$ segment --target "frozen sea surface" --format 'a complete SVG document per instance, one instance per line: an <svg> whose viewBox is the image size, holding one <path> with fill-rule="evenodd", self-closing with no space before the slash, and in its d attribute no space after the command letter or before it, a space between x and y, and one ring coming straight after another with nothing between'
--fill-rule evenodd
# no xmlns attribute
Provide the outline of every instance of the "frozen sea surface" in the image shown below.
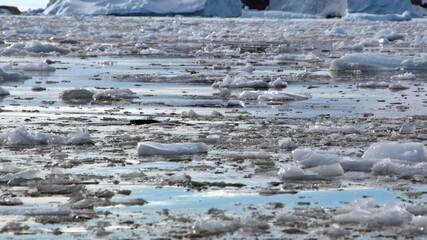
<svg viewBox="0 0 427 240"><path fill-rule="evenodd" d="M374 239L398 234L403 238L422 238L426 236L424 219L427 214L425 202L426 180L425 146L427 142L426 43L425 19L402 22L373 22L342 20L300 20L98 17L3 17L0 38L0 73L1 81L0 112L1 155L0 237L13 239L108 238L223 238L228 239L365 237ZM203 145L203 150L170 155L181 143ZM138 143L156 143L161 147L148 156L138 153ZM310 153L302 158L301 152Z"/></svg>

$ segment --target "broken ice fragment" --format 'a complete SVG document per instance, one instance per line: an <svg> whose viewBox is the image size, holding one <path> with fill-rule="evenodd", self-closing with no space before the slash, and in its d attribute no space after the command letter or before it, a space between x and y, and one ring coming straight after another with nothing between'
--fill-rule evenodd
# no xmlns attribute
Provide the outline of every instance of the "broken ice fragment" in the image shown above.
<svg viewBox="0 0 427 240"><path fill-rule="evenodd" d="M142 156L153 155L170 155L193 154L198 154L205 153L209 150L205 143L179 143L165 144L153 142L140 142L137 147L138 155L144 155Z"/></svg>

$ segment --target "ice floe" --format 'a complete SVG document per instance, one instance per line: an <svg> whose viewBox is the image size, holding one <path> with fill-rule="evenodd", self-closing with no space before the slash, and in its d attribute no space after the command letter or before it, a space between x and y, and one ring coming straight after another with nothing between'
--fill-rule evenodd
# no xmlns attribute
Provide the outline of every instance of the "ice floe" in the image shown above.
<svg viewBox="0 0 427 240"><path fill-rule="evenodd" d="M303 100L308 99L308 97L303 95L286 92L280 91L243 91L243 92L239 94L237 98L240 100L248 100L269 101L288 101Z"/></svg>
<svg viewBox="0 0 427 240"><path fill-rule="evenodd" d="M379 143L375 143L370 146L364 153L362 157L364 159L383 159L387 158L413 162L422 162L427 161L427 151L422 143L409 143L387 142L381 142Z"/></svg>
<svg viewBox="0 0 427 240"><path fill-rule="evenodd" d="M92 142L88 131L83 129L77 128L76 133L72 133L67 136L62 136L50 133L45 133L37 131L30 131L24 126L20 126L12 130L7 130L3 131L0 135L0 145L35 145L58 144L84 144Z"/></svg>
<svg viewBox="0 0 427 240"><path fill-rule="evenodd" d="M95 91L79 88L75 89L66 90L59 94L59 98L66 103L74 103L78 104L97 103L101 104L105 103L114 102L125 100L131 100L137 98L136 93L128 89L117 89L117 88L98 91Z"/></svg>
<svg viewBox="0 0 427 240"><path fill-rule="evenodd" d="M10 95L10 92L7 90L1 87L0 88L0 96L5 96Z"/></svg>
<svg viewBox="0 0 427 240"><path fill-rule="evenodd" d="M385 54L377 53L366 52L364 53L353 53L347 54L339 59L332 61L330 68L331 71L344 71L349 70L370 71L374 71L397 70L401 69L410 70L421 70L427 68L427 61L425 57L409 57L397 56Z"/></svg>
<svg viewBox="0 0 427 240"><path fill-rule="evenodd" d="M171 155L194 154L208 153L208 146L204 143L197 143L199 142L191 143L192 142L184 143L175 143L167 144L152 142L139 142L137 148L138 155L142 156L155 155Z"/></svg>
<svg viewBox="0 0 427 240"><path fill-rule="evenodd" d="M55 44L41 42L37 40L32 40L32 41L25 43L15 43L11 45L10 46L0 50L0 54L1 53L5 55L17 55L19 54L26 55L29 53L53 53L66 54L70 52L70 50L69 49L60 47Z"/></svg>
<svg viewBox="0 0 427 240"><path fill-rule="evenodd" d="M38 71L45 72L43 71L49 72L56 71L56 68L51 66L49 66L49 64L45 62L41 62L43 63L35 64L28 64L15 66L11 69L15 70L30 71Z"/></svg>
<svg viewBox="0 0 427 240"><path fill-rule="evenodd" d="M365 199L357 199L350 202L348 206L337 209L334 217L333 215L332 221L338 223L344 224L353 223L365 223L378 224L381 226L397 226L411 223L413 215L404 208L399 204L395 202L388 203L382 206L377 206L374 199L370 198Z"/></svg>
<svg viewBox="0 0 427 240"><path fill-rule="evenodd" d="M8 65L4 65L0 67L0 82L3 81L11 81L26 80L32 78L18 71L13 70L11 65L9 63Z"/></svg>

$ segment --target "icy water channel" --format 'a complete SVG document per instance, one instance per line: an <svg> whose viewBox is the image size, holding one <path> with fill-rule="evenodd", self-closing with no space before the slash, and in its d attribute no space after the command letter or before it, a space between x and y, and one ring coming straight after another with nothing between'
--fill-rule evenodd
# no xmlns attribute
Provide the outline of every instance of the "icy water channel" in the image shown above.
<svg viewBox="0 0 427 240"><path fill-rule="evenodd" d="M116 239L172 239L176 238L273 239L323 239L339 237L368 239L393 238L398 234L408 238L425 237L426 191L425 166L411 164L401 161L376 172L364 169L360 159L372 144L387 141L426 145L427 137L427 82L425 69L413 69L409 78L401 77L406 71L399 69L384 71L329 71L330 62L354 50L337 46L341 41L350 46L358 27L379 30L391 28L411 39L411 35L405 32L405 23L388 25L364 22L357 26L348 22L320 21L318 36L323 36L334 27L343 26L348 32L346 36L328 36L318 42L299 38L301 31L310 31L311 27L290 20L285 44L269 38L268 47L260 46L258 42L242 41L237 50L235 36L249 35L262 38L252 27L253 20L221 20L150 18L143 24L132 18L126 29L94 30L101 20L115 22L110 18L94 18L80 19L82 25L73 25L65 18L61 20L65 28L59 29L53 19L44 18L46 26L60 33L67 30L69 40L52 38L59 46L71 49L69 54L30 53L10 55L3 51L0 62L31 78L26 80L4 79L0 86L10 94L2 96L0 104L1 156L0 238L17 239L83 239L97 237ZM317 161L325 160L315 153L327 155L332 159L357 159L354 168L346 166L343 172L335 174L336 165L319 170L321 175L279 173L290 166L304 166L292 151L298 149L309 149ZM137 143L146 141L163 143L202 142L208 144L209 151L203 154L162 156L138 156ZM44 133L70 137L79 128L90 135L90 141L80 144L10 144L7 139L25 139L29 130L42 138ZM126 49L131 39L137 44L148 43L153 54L145 54L149 46L144 46L139 54L106 54L99 50L84 56L86 43L95 40L83 33L76 34L76 29L93 32L96 40L116 49ZM24 41L49 39L44 35L16 34L16 29L42 29L27 18L7 20L12 27L5 27L3 49L9 48L17 35ZM287 82L287 87L214 87L223 84L228 76L269 82L279 79ZM99 99L82 99L80 94L65 100L64 93L78 88L97 93L114 89L131 90L131 96L112 95ZM382 46L367 47L366 51L400 53L410 56L417 55L420 46L412 47L409 40ZM129 26L162 36L172 37L171 41L138 37ZM207 35L209 27L228 30L223 42ZM192 28L194 39L182 40L174 30ZM40 63L47 60L56 71L49 71L38 65L31 71L23 66ZM281 22L263 20L257 23L273 35L270 25L280 26ZM199 47L210 54L193 54L193 48ZM387 87L397 78L401 88ZM407 123L414 128L405 132L401 127ZM156 54L154 48L166 50L168 54ZM114 37L115 32L122 34L121 38ZM297 96L291 100L283 96Z"/></svg>

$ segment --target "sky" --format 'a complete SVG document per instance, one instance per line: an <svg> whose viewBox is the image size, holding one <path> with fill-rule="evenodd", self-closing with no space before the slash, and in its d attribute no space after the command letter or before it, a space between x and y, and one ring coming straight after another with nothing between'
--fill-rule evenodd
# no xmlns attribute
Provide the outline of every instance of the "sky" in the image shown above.
<svg viewBox="0 0 427 240"><path fill-rule="evenodd" d="M18 7L20 11L25 11L29 9L30 8L32 9L45 8L49 0L0 0L0 5L5 5L14 6Z"/></svg>

